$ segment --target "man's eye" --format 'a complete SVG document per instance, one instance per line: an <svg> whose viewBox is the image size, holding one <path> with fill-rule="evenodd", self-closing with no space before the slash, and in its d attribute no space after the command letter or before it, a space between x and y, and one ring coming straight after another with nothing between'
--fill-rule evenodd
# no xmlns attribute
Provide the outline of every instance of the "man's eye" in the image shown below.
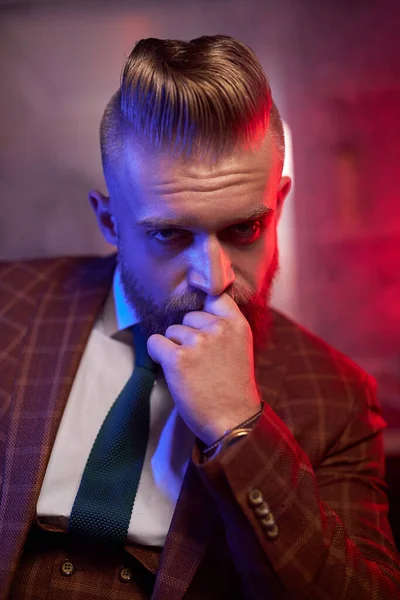
<svg viewBox="0 0 400 600"><path fill-rule="evenodd" d="M220 237L232 243L245 244L250 244L256 241L260 236L262 229L262 224L259 219L255 221L243 222L228 228L220 233ZM161 244L168 245L172 245L183 242L188 241L188 236L190 236L190 232L178 229L163 229L149 233L151 239Z"/></svg>
<svg viewBox="0 0 400 600"><path fill-rule="evenodd" d="M245 222L237 225L232 228L236 230L240 233L249 233L253 231L254 231L258 224L255 222Z"/></svg>
<svg viewBox="0 0 400 600"><path fill-rule="evenodd" d="M183 233L182 231L175 229L164 229L151 233L150 237L155 240L161 243L172 243L178 241L181 237Z"/></svg>
<svg viewBox="0 0 400 600"><path fill-rule="evenodd" d="M228 237L233 238L240 243L250 244L256 241L259 237L261 233L262 229L262 225L260 221L253 221L247 222L240 223L228 229Z"/></svg>

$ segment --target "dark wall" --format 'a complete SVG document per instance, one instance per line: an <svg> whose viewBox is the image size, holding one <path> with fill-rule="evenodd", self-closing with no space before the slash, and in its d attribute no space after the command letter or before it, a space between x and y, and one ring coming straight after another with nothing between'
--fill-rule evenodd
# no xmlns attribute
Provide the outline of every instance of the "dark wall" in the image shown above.
<svg viewBox="0 0 400 600"><path fill-rule="evenodd" d="M396 0L270 0L220 0L128 2L50 2L0 2L0 75L2 84L0 96L0 258L110 252L98 232L85 197L92 186L104 190L98 143L98 126L104 106L118 84L123 59L137 40L148 36L189 38L204 34L223 33L236 36L254 48L270 78L276 100L292 134L295 183L293 196L286 210L281 243L286 259L276 303L298 320L357 361L378 379L380 396L391 431L385 436L391 452L400 452L400 203L399 199L400 79L400 55L397 36L400 29L400 3Z"/></svg>

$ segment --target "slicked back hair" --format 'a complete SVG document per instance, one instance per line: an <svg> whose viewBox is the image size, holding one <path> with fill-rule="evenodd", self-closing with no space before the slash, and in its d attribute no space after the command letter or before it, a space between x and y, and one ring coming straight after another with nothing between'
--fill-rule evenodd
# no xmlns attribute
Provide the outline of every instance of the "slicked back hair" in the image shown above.
<svg viewBox="0 0 400 600"><path fill-rule="evenodd" d="M285 148L283 126L279 113L273 101L268 80L254 52L246 45L228 36L216 35L197 38L190 41L162 40L154 38L142 39L136 44L125 63L119 89L112 97L104 112L100 128L100 140L104 174L116 164L128 139L155 149L169 152L172 156L183 159L199 158L205 156L217 158L238 146L251 147L264 139L267 132L271 135L278 154L280 169L283 165Z"/></svg>

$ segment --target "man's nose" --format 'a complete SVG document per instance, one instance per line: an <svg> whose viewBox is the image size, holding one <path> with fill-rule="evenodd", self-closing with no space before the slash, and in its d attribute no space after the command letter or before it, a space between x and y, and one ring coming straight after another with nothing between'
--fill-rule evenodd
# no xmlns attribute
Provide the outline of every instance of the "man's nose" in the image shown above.
<svg viewBox="0 0 400 600"><path fill-rule="evenodd" d="M210 295L217 296L224 292L235 280L235 275L232 268L230 259L218 240L214 238L207 238L200 243L198 248L193 253L189 274L189 285L201 290Z"/></svg>

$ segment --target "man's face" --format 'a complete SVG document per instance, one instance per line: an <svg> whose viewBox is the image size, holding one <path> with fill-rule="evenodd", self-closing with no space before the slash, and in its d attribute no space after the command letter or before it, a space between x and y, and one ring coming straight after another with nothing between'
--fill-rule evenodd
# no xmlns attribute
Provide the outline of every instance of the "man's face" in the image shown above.
<svg viewBox="0 0 400 600"><path fill-rule="evenodd" d="M110 210L116 219L117 231L118 260L124 291L127 299L134 307L148 335L165 332L169 325L182 322L183 316L190 310L202 310L206 294L217 296L225 292L234 299L251 326L255 348L262 347L265 341L268 323L267 305L273 279L278 267L278 258L276 228L282 203L291 183L287 178L280 179L276 151L268 136L257 150L238 149L216 163L173 159L167 155L127 147L110 191Z"/></svg>

